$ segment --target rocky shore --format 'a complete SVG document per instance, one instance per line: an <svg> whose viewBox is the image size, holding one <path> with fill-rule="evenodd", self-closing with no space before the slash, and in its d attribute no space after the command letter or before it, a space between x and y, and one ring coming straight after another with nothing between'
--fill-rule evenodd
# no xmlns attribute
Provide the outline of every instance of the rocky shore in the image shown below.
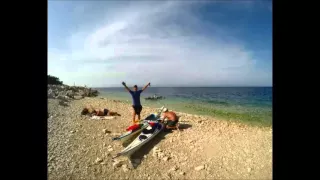
<svg viewBox="0 0 320 180"><path fill-rule="evenodd" d="M63 106L67 106L67 102L68 102L71 100L77 100L81 99L85 97L94 97L98 96L99 92L90 88L78 86L58 85L48 85L48 93L47 95L48 99L60 99L59 104Z"/></svg>
<svg viewBox="0 0 320 180"><path fill-rule="evenodd" d="M181 117L181 131L175 131L171 133L162 132L138 151L132 158L122 157L112 160L114 155L122 150L123 146L120 142L111 140L111 138L123 133L127 127L131 125L132 109L128 103L95 97L85 97L79 100L69 102L68 106L59 106L59 99L48 99L48 178L53 180L60 179L173 179L272 179L272 128L253 127L232 122L222 121L211 117L201 116L178 112ZM107 108L113 111L117 111L122 116L107 120L92 120L80 115L81 109L87 105L91 105L98 108ZM142 118L158 110L143 106Z"/></svg>

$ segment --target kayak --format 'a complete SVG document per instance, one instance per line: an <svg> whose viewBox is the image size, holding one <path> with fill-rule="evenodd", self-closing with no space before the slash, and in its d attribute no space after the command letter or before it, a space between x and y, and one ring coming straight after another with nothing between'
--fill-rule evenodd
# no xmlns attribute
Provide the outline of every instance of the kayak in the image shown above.
<svg viewBox="0 0 320 180"><path fill-rule="evenodd" d="M118 137L112 138L113 142L115 140L120 140L124 142L125 142L129 140L136 135L140 133L141 133L141 131L149 126L149 123L156 122L160 120L160 116L162 111L163 111L164 107L161 107L158 113L151 114L148 116L143 120L132 126L130 126L126 129L127 131L127 132Z"/></svg>
<svg viewBox="0 0 320 180"><path fill-rule="evenodd" d="M156 123L157 123L159 122L151 121L144 121L146 122L142 125L147 126L147 127L143 127L135 131L131 134L130 135L125 137L122 139L121 139L123 147L125 147L129 145L143 130L149 126L153 127Z"/></svg>
<svg viewBox="0 0 320 180"><path fill-rule="evenodd" d="M130 156L148 142L152 139L163 130L164 126L162 123L156 122L158 123L154 123L152 127L150 124L147 128L143 129L141 133L135 140L119 153L113 158L115 158L121 156Z"/></svg>
<svg viewBox="0 0 320 180"><path fill-rule="evenodd" d="M127 141L133 136L139 133L141 133L141 131L145 128L149 126L148 122L144 122L146 123L141 124L141 126L135 129L132 129L130 130L118 137L112 138L112 140L116 140Z"/></svg>

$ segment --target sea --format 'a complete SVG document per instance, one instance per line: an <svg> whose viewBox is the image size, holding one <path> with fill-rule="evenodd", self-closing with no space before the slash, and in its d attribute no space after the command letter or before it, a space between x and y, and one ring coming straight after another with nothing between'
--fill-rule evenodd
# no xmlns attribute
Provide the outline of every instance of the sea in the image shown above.
<svg viewBox="0 0 320 180"><path fill-rule="evenodd" d="M164 106L171 110L199 115L204 115L211 116L226 120L240 121L254 125L272 126L272 87L148 87L141 95L141 102L143 106L158 107ZM118 88L95 88L100 92L100 96L117 100L122 100L130 104L132 103L131 95L122 87ZM149 100L145 100L146 97L153 96L154 94L165 97L165 99L155 101Z"/></svg>

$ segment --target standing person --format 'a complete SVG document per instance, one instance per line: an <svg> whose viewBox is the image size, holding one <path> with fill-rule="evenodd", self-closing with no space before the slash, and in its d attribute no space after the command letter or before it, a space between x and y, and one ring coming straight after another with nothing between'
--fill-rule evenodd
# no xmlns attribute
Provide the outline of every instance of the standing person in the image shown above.
<svg viewBox="0 0 320 180"><path fill-rule="evenodd" d="M137 85L134 85L133 90L133 91L131 90L127 87L125 82L122 82L123 85L127 91L131 94L133 103L132 108L133 106L133 123L135 123L135 118L137 114L138 117L138 121L140 121L140 114L142 110L142 106L140 100L140 95L149 85L150 87L150 82L141 89L143 90L138 90L138 89Z"/></svg>

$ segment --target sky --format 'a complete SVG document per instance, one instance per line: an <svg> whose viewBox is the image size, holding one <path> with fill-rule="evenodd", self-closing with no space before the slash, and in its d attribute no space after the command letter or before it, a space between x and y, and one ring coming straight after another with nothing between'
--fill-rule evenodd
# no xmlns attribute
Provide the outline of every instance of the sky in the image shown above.
<svg viewBox="0 0 320 180"><path fill-rule="evenodd" d="M186 86L190 87L195 86L272 86L272 1L265 0L217 1L182 1L177 0L165 1L110 1L82 1L48 0L48 74L59 77L66 85L86 85L92 87L120 87L123 80L130 86L137 85L142 86L151 81L151 86Z"/></svg>

